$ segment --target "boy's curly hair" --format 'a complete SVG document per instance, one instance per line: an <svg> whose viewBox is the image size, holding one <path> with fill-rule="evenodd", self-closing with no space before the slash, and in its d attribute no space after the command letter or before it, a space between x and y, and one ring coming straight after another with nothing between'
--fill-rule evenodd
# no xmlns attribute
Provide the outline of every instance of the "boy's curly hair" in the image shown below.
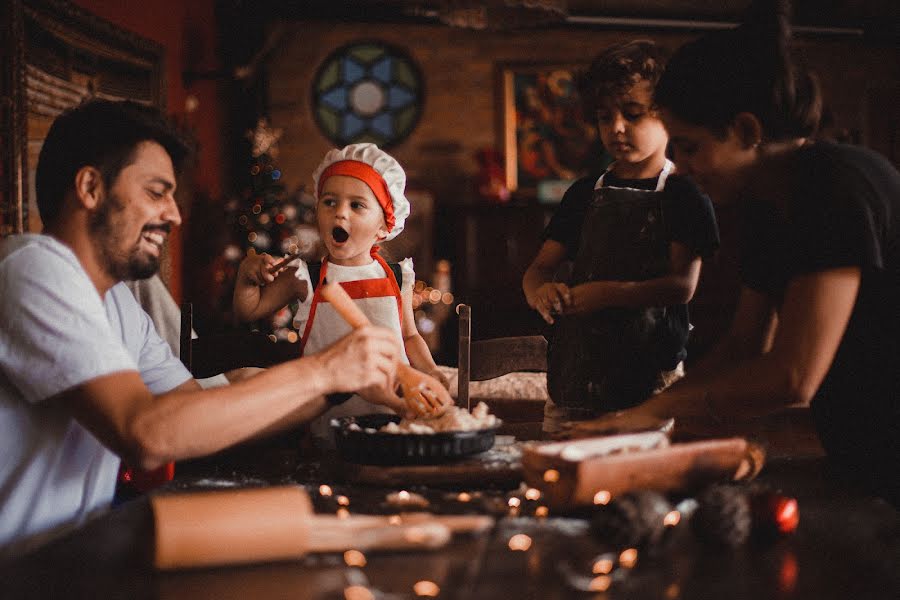
<svg viewBox="0 0 900 600"><path fill-rule="evenodd" d="M576 81L586 115L592 118L605 99L612 98L620 95L637 83L643 80L650 82L652 92L664 70L667 57L666 51L651 40L636 40L610 46L595 58L587 69L579 74Z"/></svg>

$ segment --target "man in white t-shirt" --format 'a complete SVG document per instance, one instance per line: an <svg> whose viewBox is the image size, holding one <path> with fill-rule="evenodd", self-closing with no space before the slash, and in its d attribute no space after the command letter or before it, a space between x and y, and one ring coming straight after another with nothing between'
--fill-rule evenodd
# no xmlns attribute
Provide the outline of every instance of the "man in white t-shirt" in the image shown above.
<svg viewBox="0 0 900 600"><path fill-rule="evenodd" d="M61 530L78 524L111 501L120 458L148 470L172 461L209 454L236 443L309 420L324 411L335 396L372 386L393 387L394 368L400 349L390 332L372 326L352 333L323 352L279 365L233 385L203 391L173 354L122 281L149 277L158 270L161 250L172 227L182 222L174 198L176 171L188 150L157 111L129 102L92 101L61 115L50 129L41 152L36 175L37 197L45 232L9 237L0 247L0 555L20 552Z"/></svg>

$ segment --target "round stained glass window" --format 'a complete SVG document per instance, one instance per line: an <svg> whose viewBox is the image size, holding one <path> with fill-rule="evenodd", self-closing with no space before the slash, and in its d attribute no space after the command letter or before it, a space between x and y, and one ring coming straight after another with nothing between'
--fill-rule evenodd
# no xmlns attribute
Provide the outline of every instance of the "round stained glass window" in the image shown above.
<svg viewBox="0 0 900 600"><path fill-rule="evenodd" d="M409 57L397 49L378 42L359 42L342 47L327 58L316 75L313 86L313 105L316 122L326 137L340 146L352 143L372 142L382 147L388 147L405 139L414 128L421 114L422 100L422 80L419 70Z"/></svg>

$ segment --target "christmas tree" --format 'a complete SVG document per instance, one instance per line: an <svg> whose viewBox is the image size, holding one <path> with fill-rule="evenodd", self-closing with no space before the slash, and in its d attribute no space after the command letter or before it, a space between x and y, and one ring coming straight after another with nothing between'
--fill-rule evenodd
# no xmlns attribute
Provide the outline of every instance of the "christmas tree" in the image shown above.
<svg viewBox="0 0 900 600"><path fill-rule="evenodd" d="M248 162L247 184L238 198L234 198L225 205L227 221L232 231L232 242L224 249L225 267L224 276L233 285L241 260L249 253L267 253L273 256L298 255L306 260L318 257L319 238L315 225L315 199L302 187L291 194L281 181L282 174L275 161L278 155L278 142L283 130L271 128L266 118L260 118L254 130L246 132L251 144L251 156ZM287 306L267 321L256 323L255 327L281 340L297 342L300 336L293 326L293 315L297 306Z"/></svg>

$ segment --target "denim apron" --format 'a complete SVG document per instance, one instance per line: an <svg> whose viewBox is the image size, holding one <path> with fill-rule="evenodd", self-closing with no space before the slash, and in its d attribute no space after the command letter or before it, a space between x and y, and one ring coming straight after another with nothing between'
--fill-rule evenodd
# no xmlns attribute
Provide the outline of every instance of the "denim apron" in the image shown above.
<svg viewBox="0 0 900 600"><path fill-rule="evenodd" d="M603 412L623 409L640 403L652 394L661 373L676 368L687 336L687 324L676 323L672 311L664 307L609 307L588 315L558 316L550 332L548 351L548 393L556 405L569 411L574 418L589 418ZM661 201L666 180L674 165L667 160L654 191L603 186L604 173L597 182L583 225L579 250L573 263L570 287L595 280L640 281L660 277L670 272L669 243Z"/></svg>

